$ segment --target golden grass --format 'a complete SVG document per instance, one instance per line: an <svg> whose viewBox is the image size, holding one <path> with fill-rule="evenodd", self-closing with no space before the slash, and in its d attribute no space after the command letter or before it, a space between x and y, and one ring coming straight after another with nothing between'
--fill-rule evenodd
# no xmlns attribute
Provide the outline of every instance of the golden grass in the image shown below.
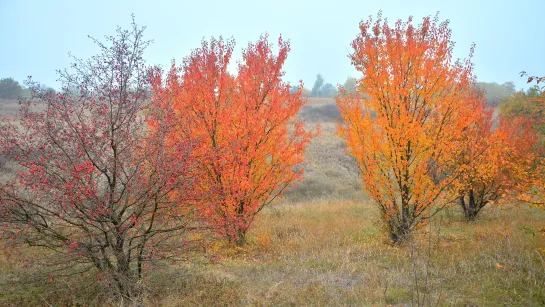
<svg viewBox="0 0 545 307"><path fill-rule="evenodd" d="M335 104L335 102L334 98L320 97L308 97L307 104L308 105L316 105L331 104Z"/></svg>
<svg viewBox="0 0 545 307"><path fill-rule="evenodd" d="M518 228L522 225L537 225L543 220L544 214L525 207L486 211L478 223L468 224L456 213L446 211L428 227L420 230L414 243L399 247L390 246L380 225L374 207L369 203L343 202L326 202L310 204L283 205L272 208L260 216L250 234L250 243L243 249L223 249L221 259L217 265L189 268L188 274L175 291L160 291L147 299L154 305L278 305L369 305L416 304L416 281L419 285L420 302L447 305L545 305L545 263L535 247L544 243L542 239L533 240ZM156 289L164 289L160 284L152 286ZM173 281L165 281L172 286Z"/></svg>
<svg viewBox="0 0 545 307"><path fill-rule="evenodd" d="M155 268L148 280L150 293L146 298L147 304L156 306L219 305L295 306L300 305L379 305L416 304L416 283L418 282L420 300L441 305L545 305L545 261L537 248L545 243L543 238L533 238L524 232L520 227L541 225L545 216L544 212L523 206L486 210L477 223L466 223L455 208L445 210L429 225L416 233L414 242L398 247L391 247L383 230L376 211L371 202L337 201L322 201L313 203L282 204L270 207L258 217L249 234L249 243L243 248L230 248L219 242L214 245L220 259L214 264L171 265ZM18 302L31 305L41 300L53 304L67 304L82 303L81 298L91 298L98 288L85 288L86 279L82 279L75 290L58 289L70 284L64 282L19 288L0 297L0 305ZM10 269L5 262L0 268L2 274L27 273L23 268ZM51 295L50 291L56 291L57 295ZM100 299L95 303L106 303ZM80 298L76 291L82 291Z"/></svg>
<svg viewBox="0 0 545 307"><path fill-rule="evenodd" d="M359 176L359 172L355 160L350 156L345 153L345 145L342 140L335 135L336 131L336 124L331 122L319 122L322 134L312 140L305 157L306 161L304 179L303 181L292 186L285 194L285 198L291 202L307 202L320 201L325 199L330 200L345 200L366 199ZM313 124L309 124L309 129L314 128Z"/></svg>

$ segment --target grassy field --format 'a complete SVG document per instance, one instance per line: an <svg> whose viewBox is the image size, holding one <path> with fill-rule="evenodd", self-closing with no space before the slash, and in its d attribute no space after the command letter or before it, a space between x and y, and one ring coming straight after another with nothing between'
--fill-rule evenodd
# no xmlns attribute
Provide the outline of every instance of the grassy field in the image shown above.
<svg viewBox="0 0 545 307"><path fill-rule="evenodd" d="M476 223L465 223L457 207L445 209L426 226L418 230L411 242L395 247L390 245L375 207L362 190L354 161L344 154L344 145L335 135L335 119L339 116L331 100L313 100L301 111L301 116L309 121L309 125L320 124L323 134L311 143L305 180L289 191L284 199L263 211L258 217L248 235L248 244L243 248L228 247L221 242L211 242L209 253L217 256L214 261L203 260L182 264L161 264L154 267L145 284L150 288L144 302L150 306L229 306L233 305L280 306L366 305L371 306L399 305L528 306L545 305L545 254L538 249L545 247L544 237L534 237L525 231L524 227L542 226L545 220L545 212L525 206L489 207ZM40 254L37 250L14 251L4 248L0 258L0 306L13 305L29 306L46 305L115 305L106 298L108 292L92 273L68 278L56 278L52 281L41 275Z"/></svg>
<svg viewBox="0 0 545 307"><path fill-rule="evenodd" d="M285 204L266 211L258 220L250 236L250 243L245 249L230 249L224 252L217 265L188 268L187 277L167 279L155 285L158 292L149 298L150 303L161 305L280 305L284 306L309 305L381 305L416 304L418 295L421 302L444 305L545 305L545 263L534 247L542 242L533 241L518 228L522 225L536 225L543 221L544 213L524 208L515 208L487 211L478 224L468 224L453 210L446 210L441 217L418 233L418 239L402 247L392 247L381 231L377 213L369 202L337 202L323 201L310 204Z"/></svg>
<svg viewBox="0 0 545 307"><path fill-rule="evenodd" d="M537 247L544 245L543 238L533 238L521 230L521 226L534 226L543 224L545 213L526 207L515 207L487 210L476 224L466 223L455 209L447 209L436 219L418 232L414 241L398 247L389 245L380 225L375 207L369 201L318 201L310 203L282 204L271 207L260 215L249 235L249 244L243 248L227 248L218 242L214 247L219 256L215 262L189 265L168 265L155 268L147 281L150 287L146 302L149 306L228 305L285 306L350 305L417 305L417 300L424 304L479 306L536 306L545 304L545 262ZM35 267L14 266L4 259L0 266L4 289L0 295L0 305L47 305L106 304L100 293L104 290L89 276L51 282L31 283L7 283L8 278L13 280L32 273Z"/></svg>

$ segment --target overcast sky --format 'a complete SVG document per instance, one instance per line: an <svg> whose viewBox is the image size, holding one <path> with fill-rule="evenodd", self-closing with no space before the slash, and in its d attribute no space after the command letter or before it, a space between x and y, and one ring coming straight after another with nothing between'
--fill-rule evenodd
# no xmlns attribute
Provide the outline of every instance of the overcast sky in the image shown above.
<svg viewBox="0 0 545 307"><path fill-rule="evenodd" d="M274 39L281 34L291 42L292 50L285 65L286 79L293 83L301 79L311 88L317 73L321 73L326 81L334 84L343 83L348 75L357 76L347 57L350 43L358 32L358 23L370 15L376 16L379 9L392 22L400 18L405 19L412 14L418 22L424 16L440 12L440 19L449 19L455 46L455 57L466 57L473 42L477 45L474 60L476 73L480 81L497 82L514 81L518 88L526 87L525 80L518 76L523 69L534 75L545 75L545 0L491 1L467 0L445 1L330 1L308 0L198 1L101 1L51 1L0 0L0 78L12 77L21 82L30 74L38 81L57 88L55 69L68 68L71 61L68 52L85 59L99 51L86 36L90 35L99 38L104 35L115 33L116 26L130 27L131 12L135 14L137 23L147 26L146 37L155 41L147 51L147 62L168 67L172 59L181 60L192 49L200 46L201 38L215 36L234 37L237 43L237 59L241 49L250 41L254 41L265 31Z"/></svg>

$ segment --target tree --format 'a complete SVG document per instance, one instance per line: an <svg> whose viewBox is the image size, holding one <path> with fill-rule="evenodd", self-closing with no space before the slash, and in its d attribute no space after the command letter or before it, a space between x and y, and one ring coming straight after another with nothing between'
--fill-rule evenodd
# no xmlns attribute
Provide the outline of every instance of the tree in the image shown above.
<svg viewBox="0 0 545 307"><path fill-rule="evenodd" d="M296 94L299 90L299 86L293 85L295 86L291 86L290 90L290 94Z"/></svg>
<svg viewBox="0 0 545 307"><path fill-rule="evenodd" d="M159 80L153 86L158 98L170 106L181 119L178 131L169 138L175 143L200 141L196 154L213 155L214 159L199 159L202 166L197 172L203 181L202 189L214 191L213 198L202 201L199 205L201 211L221 235L237 245L244 244L247 232L257 213L283 193L288 186L302 177L303 169L300 165L304 160L304 152L313 134L305 130L303 122L294 118L306 101L301 97L303 88L301 83L296 93L290 95L290 86L282 80L283 73L282 68L290 48L288 43L278 38L279 52L274 54L265 34L255 43L250 43L243 53L242 61L238 65L238 74L232 75L227 70L234 46L234 41L215 40L203 41L202 46L185 59L182 66L173 65L164 84Z"/></svg>
<svg viewBox="0 0 545 307"><path fill-rule="evenodd" d="M445 191L451 185L453 178L447 171L464 129L474 122L474 112L465 100L473 94L474 77L470 60L452 62L453 43L450 38L451 31L448 27L448 21L439 23L438 18L425 17L417 27L412 25L412 17L405 22L399 20L391 28L379 13L376 22L371 19L360 22L360 33L351 44L354 50L350 57L354 66L363 75L358 81L358 92L365 93L368 97L352 95L343 90L336 100L344 123L338 125L340 135L346 139L349 153L354 156L360 169L364 186L379 208L393 243L400 243L417 227L451 201Z"/></svg>
<svg viewBox="0 0 545 307"><path fill-rule="evenodd" d="M543 82L541 86L541 89L545 89L545 75L543 76L533 76L524 71L523 71L519 73L521 77L528 77L527 82L529 84L533 82L534 81L536 82L536 86L539 87L541 82Z"/></svg>
<svg viewBox="0 0 545 307"><path fill-rule="evenodd" d="M0 98L3 99L16 99L22 96L24 92L23 88L21 86L18 82L11 78L3 78L5 79L0 79Z"/></svg>
<svg viewBox="0 0 545 307"><path fill-rule="evenodd" d="M499 108L503 116L510 117L524 116L534 118L532 119L539 120L543 115L543 110L542 110L540 98L543 94L538 86L534 86L525 91L521 91L514 93L509 97L505 101Z"/></svg>
<svg viewBox="0 0 545 307"><path fill-rule="evenodd" d="M507 194L517 193L517 190L526 190L530 187L521 183L528 183L528 173L534 164L536 158L534 152L538 137L537 131L532 127L532 121L525 117L500 118L499 123L494 120L493 109L487 109L484 100L477 98L475 110L479 117L475 124L465 129L461 148L457 152L452 171L458 173L452 189L455 194L459 195L458 202L462 209L465 217L469 221L474 221L477 217L479 212L487 205L491 203L496 203L504 199L510 199Z"/></svg>
<svg viewBox="0 0 545 307"><path fill-rule="evenodd" d="M311 95L314 97L319 97L320 95L320 90L323 84L324 84L324 80L321 74L319 74L318 73L317 78L311 91Z"/></svg>
<svg viewBox="0 0 545 307"><path fill-rule="evenodd" d="M545 158L542 156L544 145L540 143L539 153L540 155L535 167L530 174L530 183L532 187L531 189L518 189L517 199L526 202L539 209L545 210L545 175ZM522 103L528 102L536 112L534 111L528 113L538 115L534 117L538 120L540 131L543 134L544 121L542 117L544 105L545 99L545 85L540 85L541 82L545 82L545 76L540 77L536 76L530 76L525 71L521 72L521 77L528 76L527 84L535 82L537 83L527 91L527 99L521 99ZM545 226L534 228L527 227L528 230L535 234L545 236ZM518 185L522 185L523 188L529 183L520 181ZM545 248L538 248L542 251L545 251Z"/></svg>
<svg viewBox="0 0 545 307"><path fill-rule="evenodd" d="M321 74L317 74L317 79L315 82L311 92L311 96L316 97L334 97L338 94L337 88L330 83L325 83L324 85L324 80Z"/></svg>
<svg viewBox="0 0 545 307"><path fill-rule="evenodd" d="M349 76L346 80L343 86L343 87L347 93L352 94L356 93L357 81L354 77Z"/></svg>
<svg viewBox="0 0 545 307"><path fill-rule="evenodd" d="M28 82L34 95L31 99L23 100L18 122L6 118L2 120L0 131L0 156L5 156L15 163L19 170L13 178L0 182L0 235L12 243L45 248L49 252L40 254L42 259L48 259L48 268L62 276L93 270L99 271L99 278L109 283L121 299L137 300L145 282L146 263L164 259L185 258L186 251L194 247L191 237L184 236L196 227L189 204L196 196L194 187L198 178L192 174L197 162L191 154L196 144L185 142L167 146L165 137L170 134L175 119L168 114L154 111L159 105L150 105L146 87L149 83L149 71L143 59L144 51L150 42L143 40L143 29L133 22L131 30L117 29L117 36L109 36L105 44L95 40L101 52L87 61L77 59L72 71L60 72L63 92L53 93L33 82ZM68 91L76 87L79 96ZM43 108L34 108L39 103Z"/></svg>
<svg viewBox="0 0 545 307"><path fill-rule="evenodd" d="M301 91L302 93L302 97L310 97L311 95L311 91L309 90L305 87L303 87Z"/></svg>
<svg viewBox="0 0 545 307"><path fill-rule="evenodd" d="M319 92L319 96L322 97L326 97L331 98L336 96L338 92L336 87L334 86L330 83L326 83L320 88Z"/></svg>
<svg viewBox="0 0 545 307"><path fill-rule="evenodd" d="M478 82L476 85L477 88L484 91L486 99L487 105L489 107L496 107L502 103L506 99L516 92L515 86L513 82L506 82L502 84L495 83L495 82L491 83L483 82Z"/></svg>
<svg viewBox="0 0 545 307"><path fill-rule="evenodd" d="M519 91L508 97L499 107L500 113L505 119L520 118L527 118L533 121L535 127L541 135L541 142L544 142L545 130L545 125L542 120L544 112L542 104L542 101L544 101L545 91L543 91L537 86L533 86L525 91Z"/></svg>
<svg viewBox="0 0 545 307"><path fill-rule="evenodd" d="M290 89L290 94L295 94L299 92L300 88L300 86L298 85L292 85ZM311 94L309 90L307 88L303 87L301 91L302 93L302 97L307 97L311 96Z"/></svg>

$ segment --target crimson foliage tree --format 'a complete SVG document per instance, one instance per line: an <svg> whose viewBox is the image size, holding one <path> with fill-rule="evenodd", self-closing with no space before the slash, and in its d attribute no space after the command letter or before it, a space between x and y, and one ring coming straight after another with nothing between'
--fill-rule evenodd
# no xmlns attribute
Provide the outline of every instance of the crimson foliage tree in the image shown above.
<svg viewBox="0 0 545 307"><path fill-rule="evenodd" d="M52 270L68 274L94 269L106 280L121 298L132 300L140 296L147 262L184 256L186 251L195 246L187 234L194 229L191 207L185 204L196 197L193 187L197 183L192 173L196 163L192 156L193 144L182 142L165 147L165 137L173 126L173 121L166 112L155 112L149 96L150 69L144 64L143 53L149 42L143 39L143 29L133 22L131 30L118 29L116 36L106 37L106 44L94 40L100 48L100 53L86 61L77 59L72 71L59 72L64 91L57 94L42 90L36 83L30 83L34 98L22 102L19 114L15 117L2 119L0 129L0 155L7 156L17 171L10 179L2 181L0 187L0 235L11 243L48 248Z"/></svg>
<svg viewBox="0 0 545 307"><path fill-rule="evenodd" d="M289 42L278 39L278 53L273 52L273 46L268 42L268 38L265 34L255 43L249 43L243 53L236 75L227 72L235 42L213 39L209 42L203 41L202 47L193 51L184 61L181 67L173 66L164 84L159 77L153 82L157 100L162 101L173 110L180 120L178 130L169 137L173 143L199 140L197 155L205 155L205 159L199 158L201 165L199 175L204 184L199 187L203 192L213 191L212 197L198 203L200 210L216 230L230 242L240 245L244 244L247 232L256 215L266 206L283 193L288 186L302 178L305 149L315 133L306 129L303 122L295 117L306 101L302 96L302 84L295 93L290 93L290 86L282 80L284 73L282 68L290 49Z"/></svg>

